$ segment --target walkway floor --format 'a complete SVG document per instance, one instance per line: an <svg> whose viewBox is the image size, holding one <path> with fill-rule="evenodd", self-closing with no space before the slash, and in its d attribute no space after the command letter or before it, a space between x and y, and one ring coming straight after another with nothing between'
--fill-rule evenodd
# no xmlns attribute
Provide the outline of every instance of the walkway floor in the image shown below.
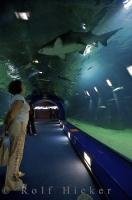
<svg viewBox="0 0 132 200"><path fill-rule="evenodd" d="M0 199L4 199L13 200L17 199L22 200L31 200L35 199L40 200L77 200L78 196L80 195L82 190L89 194L93 199L99 200L98 190L95 187L95 185L90 175L82 163L72 147L69 141L63 132L58 123L49 123L45 124L42 122L37 122L37 126L38 134L37 136L27 136L25 148L24 158L22 164L22 171L26 172L26 176L23 178L24 182L28 184L27 190L24 190L23 193L12 192L8 195L0 195ZM5 168L0 167L0 190L4 181Z"/></svg>

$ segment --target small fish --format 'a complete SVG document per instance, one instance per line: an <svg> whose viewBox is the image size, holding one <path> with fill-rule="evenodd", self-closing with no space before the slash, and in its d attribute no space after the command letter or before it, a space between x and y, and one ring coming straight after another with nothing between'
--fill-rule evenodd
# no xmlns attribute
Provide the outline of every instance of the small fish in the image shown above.
<svg viewBox="0 0 132 200"><path fill-rule="evenodd" d="M92 65L90 68L89 66L87 70L91 70L93 67Z"/></svg>
<svg viewBox="0 0 132 200"><path fill-rule="evenodd" d="M58 75L58 78L65 81L70 81L71 83L71 80L65 77Z"/></svg>
<svg viewBox="0 0 132 200"><path fill-rule="evenodd" d="M88 44L89 45L93 45L96 47L98 47L98 43L100 43L104 46L107 46L109 38L110 38L120 30L123 28L119 28L117 29L100 35L96 35L91 32L92 31L86 32L78 32L68 31L68 32L58 36L54 38L54 39L43 46L42 47L38 52L38 53L46 55L55 56L57 56L62 59L65 59L66 55L71 53L78 52L82 54L83 54Z"/></svg>

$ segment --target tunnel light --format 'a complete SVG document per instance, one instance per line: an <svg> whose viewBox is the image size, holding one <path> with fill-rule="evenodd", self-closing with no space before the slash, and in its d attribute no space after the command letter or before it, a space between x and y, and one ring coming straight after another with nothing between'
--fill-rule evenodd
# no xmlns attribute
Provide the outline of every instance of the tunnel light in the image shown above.
<svg viewBox="0 0 132 200"><path fill-rule="evenodd" d="M30 78L39 74L43 74L43 72L37 70L37 71L34 72L29 75L29 79Z"/></svg>
<svg viewBox="0 0 132 200"><path fill-rule="evenodd" d="M108 86L112 87L112 83L108 78L106 81L108 85Z"/></svg>
<svg viewBox="0 0 132 200"><path fill-rule="evenodd" d="M89 169L91 170L91 159L85 151L84 153L84 160Z"/></svg>
<svg viewBox="0 0 132 200"><path fill-rule="evenodd" d="M63 131L65 128L64 123L63 125Z"/></svg>
<svg viewBox="0 0 132 200"><path fill-rule="evenodd" d="M97 87L94 87L94 89L98 94L98 90Z"/></svg>
<svg viewBox="0 0 132 200"><path fill-rule="evenodd" d="M128 8L132 7L132 0L126 0L123 2L125 10L126 9L130 9Z"/></svg>
<svg viewBox="0 0 132 200"><path fill-rule="evenodd" d="M59 119L60 126L63 127L63 122L60 120Z"/></svg>
<svg viewBox="0 0 132 200"><path fill-rule="evenodd" d="M118 88L113 89L113 92L123 90L125 88L122 86L120 87L116 87Z"/></svg>
<svg viewBox="0 0 132 200"><path fill-rule="evenodd" d="M33 63L37 63L38 65L39 61L37 60L33 60Z"/></svg>
<svg viewBox="0 0 132 200"><path fill-rule="evenodd" d="M105 106L101 105L103 106L99 106L99 108L105 109L107 107Z"/></svg>
<svg viewBox="0 0 132 200"><path fill-rule="evenodd" d="M68 133L68 137L70 140L71 136L71 133L69 131Z"/></svg>
<svg viewBox="0 0 132 200"><path fill-rule="evenodd" d="M60 126L63 126L63 124L64 123L60 122Z"/></svg>
<svg viewBox="0 0 132 200"><path fill-rule="evenodd" d="M28 12L15 12L15 15L17 19L21 19L26 21L29 20L30 16L30 13Z"/></svg>
<svg viewBox="0 0 132 200"><path fill-rule="evenodd" d="M129 67L128 65L127 70L130 76L132 76L132 65L130 66Z"/></svg>
<svg viewBox="0 0 132 200"><path fill-rule="evenodd" d="M86 95L89 96L90 96L89 92L87 91L86 90Z"/></svg>
<svg viewBox="0 0 132 200"><path fill-rule="evenodd" d="M54 109L55 110L59 108L56 106L37 106L33 109L38 110L45 110Z"/></svg>

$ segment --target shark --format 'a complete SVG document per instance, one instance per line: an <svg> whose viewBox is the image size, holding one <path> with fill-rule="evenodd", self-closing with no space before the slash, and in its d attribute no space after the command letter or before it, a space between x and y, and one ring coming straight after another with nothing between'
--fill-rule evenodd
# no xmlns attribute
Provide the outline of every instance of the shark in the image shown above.
<svg viewBox="0 0 132 200"><path fill-rule="evenodd" d="M66 55L69 54L73 53L78 52L82 55L85 51L86 47L92 45L90 46L98 47L99 42L100 43L104 46L107 46L108 44L108 40L119 31L123 28L118 28L118 29L98 35L95 34L90 31L86 32L79 32L69 31L63 34L57 36L53 39L41 47L38 52L40 54L42 54L50 56L56 56L62 59L65 59Z"/></svg>

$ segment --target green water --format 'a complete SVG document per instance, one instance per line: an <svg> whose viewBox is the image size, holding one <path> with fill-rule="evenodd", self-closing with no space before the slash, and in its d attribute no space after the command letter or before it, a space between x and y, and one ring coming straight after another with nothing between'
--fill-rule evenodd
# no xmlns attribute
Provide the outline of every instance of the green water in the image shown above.
<svg viewBox="0 0 132 200"><path fill-rule="evenodd" d="M107 129L103 128L98 126L92 125L85 121L76 120L76 119L71 118L67 120L69 121L69 122L77 127L86 133L94 138L95 138L106 145L123 155L127 157L128 159L132 159L132 129L119 130Z"/></svg>

